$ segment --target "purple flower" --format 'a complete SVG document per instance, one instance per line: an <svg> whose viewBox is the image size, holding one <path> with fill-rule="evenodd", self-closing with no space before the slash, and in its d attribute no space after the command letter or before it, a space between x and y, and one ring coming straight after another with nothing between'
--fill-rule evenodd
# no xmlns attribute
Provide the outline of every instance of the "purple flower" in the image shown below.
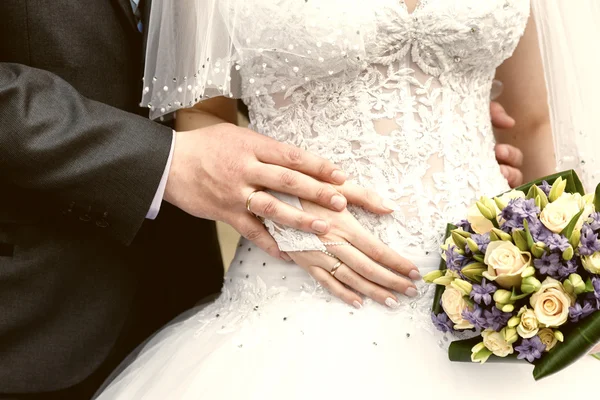
<svg viewBox="0 0 600 400"><path fill-rule="evenodd" d="M550 236L544 241L545 243L551 251L558 251L562 252L567 249L570 245L568 239L565 237L561 235L557 234L553 234Z"/></svg>
<svg viewBox="0 0 600 400"><path fill-rule="evenodd" d="M592 279L592 283L594 290L594 296L599 303L600 305L600 278L596 277L593 277Z"/></svg>
<svg viewBox="0 0 600 400"><path fill-rule="evenodd" d="M480 252L485 253L490 242L490 236L489 232L484 234L475 234L471 235L471 239L477 244Z"/></svg>
<svg viewBox="0 0 600 400"><path fill-rule="evenodd" d="M542 257L533 261L535 267L540 270L540 273L547 275L553 275L557 272L561 259L560 255L556 253L544 253Z"/></svg>
<svg viewBox="0 0 600 400"><path fill-rule="evenodd" d="M597 310L590 301L583 301L583 306L578 302L573 306L569 308L569 317L571 322L575 323L580 320L585 318Z"/></svg>
<svg viewBox="0 0 600 400"><path fill-rule="evenodd" d="M589 224L592 230L596 231L600 230L600 212L595 212L590 215L591 222L589 222Z"/></svg>
<svg viewBox="0 0 600 400"><path fill-rule="evenodd" d="M560 281L561 281L567 278L572 274L577 272L578 266L576 261L577 260L573 259L568 261L562 261L559 265L557 269L556 274L552 277Z"/></svg>
<svg viewBox="0 0 600 400"><path fill-rule="evenodd" d="M465 232L474 233L474 232L471 227L470 223L466 220L461 220L461 221L456 224L456 225L458 228L462 228Z"/></svg>
<svg viewBox="0 0 600 400"><path fill-rule="evenodd" d="M431 314L431 318L434 325L438 330L445 333L453 331L453 327L454 325L445 312L441 312L437 315L432 312Z"/></svg>
<svg viewBox="0 0 600 400"><path fill-rule="evenodd" d="M503 226L515 229L519 229L523 228L523 221L526 220L530 223L537 220L540 209L535 204L535 199L530 199L517 198L511 200L501 213L502 218L506 221Z"/></svg>
<svg viewBox="0 0 600 400"><path fill-rule="evenodd" d="M505 327L508 321L513 315L510 313L503 312L496 307L492 307L491 311L487 310L484 311L485 318L487 322L487 328L490 328L496 331L500 331L501 329Z"/></svg>
<svg viewBox="0 0 600 400"><path fill-rule="evenodd" d="M546 348L546 347L538 336L535 336L530 339L523 339L520 346L515 347L515 350L519 353L517 357L519 359L525 359L530 363L537 359L541 358L542 355Z"/></svg>
<svg viewBox="0 0 600 400"><path fill-rule="evenodd" d="M482 304L482 301L486 305L490 305L492 301L492 294L496 292L497 288L493 283L487 283L485 279L483 279L481 284L472 284L472 290L469 296L478 304Z"/></svg>
<svg viewBox="0 0 600 400"><path fill-rule="evenodd" d="M552 186L548 184L548 182L544 180L541 185L537 186L547 195L545 196L549 196L549 194L551 190Z"/></svg>
<svg viewBox="0 0 600 400"><path fill-rule="evenodd" d="M537 219L530 222L529 225L530 232L535 242L545 242L548 237L552 235L552 232L548 229Z"/></svg>
<svg viewBox="0 0 600 400"><path fill-rule="evenodd" d="M598 240L598 236L589 224L584 224L581 231L581 238L579 250L579 255L589 256L596 252L600 251L600 240Z"/></svg>
<svg viewBox="0 0 600 400"><path fill-rule="evenodd" d="M473 311L469 311L468 309L463 311L462 317L473 325L477 329L483 330L488 326L487 319L483 315L483 308L476 305Z"/></svg>
<svg viewBox="0 0 600 400"><path fill-rule="evenodd" d="M453 271L460 273L461 269L469 262L468 258L454 251L458 247L452 245L445 251L446 257L446 262L447 268Z"/></svg>

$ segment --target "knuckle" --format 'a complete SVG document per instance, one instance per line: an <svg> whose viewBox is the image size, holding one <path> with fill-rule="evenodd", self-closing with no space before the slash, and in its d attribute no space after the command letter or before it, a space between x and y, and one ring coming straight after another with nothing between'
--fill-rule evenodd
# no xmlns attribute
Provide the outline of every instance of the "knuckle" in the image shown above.
<svg viewBox="0 0 600 400"><path fill-rule="evenodd" d="M298 148L292 146L288 146L285 151L286 156L287 160L290 164L295 166L301 164L302 160L302 151Z"/></svg>
<svg viewBox="0 0 600 400"><path fill-rule="evenodd" d="M361 275L370 280L374 279L375 273L375 269L372 265L365 263L363 264L359 264L357 267L360 272L361 270Z"/></svg>
<svg viewBox="0 0 600 400"><path fill-rule="evenodd" d="M255 228L248 228L241 232L241 233L245 238L253 242L261 238L263 232L259 229Z"/></svg>
<svg viewBox="0 0 600 400"><path fill-rule="evenodd" d="M318 199L320 201L325 201L329 194L329 190L326 186L322 185L320 185L320 186L317 190L316 195L316 199Z"/></svg>
<svg viewBox="0 0 600 400"><path fill-rule="evenodd" d="M309 224L304 214L300 213L293 217L293 221L294 225L293 227L298 228L306 227L304 226Z"/></svg>
<svg viewBox="0 0 600 400"><path fill-rule="evenodd" d="M374 261L381 262L384 256L385 252L383 248L380 245L376 244L370 247L369 251L369 255Z"/></svg>
<svg viewBox="0 0 600 400"><path fill-rule="evenodd" d="M273 216L277 215L278 209L277 201L273 199L267 201L262 208L262 213L264 217L269 218L273 217Z"/></svg>
<svg viewBox="0 0 600 400"><path fill-rule="evenodd" d="M390 285L390 288L398 292L403 293L405 292L408 286L408 284L404 279L398 278L394 278L396 279L393 279Z"/></svg>
<svg viewBox="0 0 600 400"><path fill-rule="evenodd" d="M317 172L319 176L324 176L328 173L329 169L329 167L327 163L325 162L320 162L317 169Z"/></svg>
<svg viewBox="0 0 600 400"><path fill-rule="evenodd" d="M293 187L297 184L297 180L293 172L291 171L284 171L280 176L280 183L285 187Z"/></svg>

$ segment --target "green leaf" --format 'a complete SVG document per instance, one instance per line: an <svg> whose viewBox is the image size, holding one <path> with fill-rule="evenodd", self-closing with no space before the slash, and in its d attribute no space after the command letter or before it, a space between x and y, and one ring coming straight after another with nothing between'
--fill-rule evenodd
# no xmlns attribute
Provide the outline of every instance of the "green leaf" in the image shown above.
<svg viewBox="0 0 600 400"><path fill-rule="evenodd" d="M534 243L534 241L528 225L529 225L527 220L523 220L525 235L527 242L528 249L530 249L533 247Z"/></svg>
<svg viewBox="0 0 600 400"><path fill-rule="evenodd" d="M472 362L471 357L471 351L474 346L481 342L481 336L473 337L475 338L454 341L450 344L448 352L449 360L453 362ZM514 354L504 358L491 355L487 362L500 362L504 363L509 362L516 362L523 363L523 361L516 359L517 355Z"/></svg>
<svg viewBox="0 0 600 400"><path fill-rule="evenodd" d="M600 184L598 184L595 191L594 202L595 210L600 211Z"/></svg>
<svg viewBox="0 0 600 400"><path fill-rule="evenodd" d="M533 374L535 380L539 380L561 371L582 357L588 354L591 349L600 341L600 312L597 311L576 325L565 336L564 342L556 345L556 347L536 363Z"/></svg>
<svg viewBox="0 0 600 400"><path fill-rule="evenodd" d="M599 360L600 360L600 353L595 353L597 354L592 354L591 356Z"/></svg>
<svg viewBox="0 0 600 400"><path fill-rule="evenodd" d="M523 192L527 194L532 186L535 185L540 186L544 180L548 182L551 185L560 177L567 181L567 185L565 191L569 193L578 193L585 196L585 190L579 178L574 170L568 170L547 176L520 186L515 189Z"/></svg>
<svg viewBox="0 0 600 400"><path fill-rule="evenodd" d="M530 247L528 245L525 231L521 230L514 230L513 233L513 240L516 246L522 251L529 251Z"/></svg>
<svg viewBox="0 0 600 400"><path fill-rule="evenodd" d="M580 218L584 211L585 210L581 210L580 212L575 215L569 223L563 230L561 233L563 235L568 239L570 240L570 239L577 224Z"/></svg>
<svg viewBox="0 0 600 400"><path fill-rule="evenodd" d="M436 285L436 288L434 296L432 308L432 312L437 315L442 311L441 305L440 304L440 300L445 288L444 286ZM444 237L444 242L451 234L451 232L458 228L452 224L447 224L446 231ZM446 270L447 268L446 263L443 258L441 258L439 268L441 270Z"/></svg>

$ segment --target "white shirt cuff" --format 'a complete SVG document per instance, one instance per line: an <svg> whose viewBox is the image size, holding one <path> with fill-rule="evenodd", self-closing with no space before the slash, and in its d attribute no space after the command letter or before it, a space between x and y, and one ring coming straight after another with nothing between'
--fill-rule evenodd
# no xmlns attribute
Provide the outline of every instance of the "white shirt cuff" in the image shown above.
<svg viewBox="0 0 600 400"><path fill-rule="evenodd" d="M173 137L170 152L163 175L157 190L150 208L145 218L153 220L158 216L164 195L167 183L173 156L175 145L176 136L176 132L173 130Z"/></svg>

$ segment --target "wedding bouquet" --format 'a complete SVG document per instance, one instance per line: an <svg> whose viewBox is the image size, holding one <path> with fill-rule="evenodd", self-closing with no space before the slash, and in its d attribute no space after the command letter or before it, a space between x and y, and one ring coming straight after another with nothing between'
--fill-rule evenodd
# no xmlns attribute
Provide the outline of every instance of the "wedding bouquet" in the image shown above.
<svg viewBox="0 0 600 400"><path fill-rule="evenodd" d="M440 269L425 275L425 281L438 285L431 316L435 326L444 332L474 330L474 338L452 342L449 349L450 361L476 362L517 360L534 364L533 378L538 380L563 369L591 350L600 338L600 184L595 194L585 194L582 184L574 171L566 171L526 185L492 199L483 197L469 208L467 219L448 227Z"/></svg>

